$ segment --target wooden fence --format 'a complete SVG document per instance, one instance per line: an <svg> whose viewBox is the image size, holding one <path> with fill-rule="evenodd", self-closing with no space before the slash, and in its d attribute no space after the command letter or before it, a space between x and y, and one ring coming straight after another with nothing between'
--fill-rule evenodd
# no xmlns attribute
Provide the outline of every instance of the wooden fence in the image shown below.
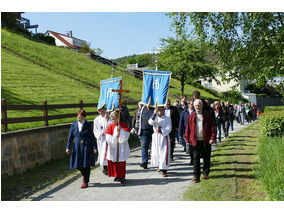
<svg viewBox="0 0 284 213"><path fill-rule="evenodd" d="M6 100L2 98L1 103L1 111L2 117L1 122L3 129L5 133L8 129L8 124L22 123L31 122L43 121L44 122L44 126L48 126L48 121L50 120L66 118L77 117L76 113L66 114L52 115L48 115L48 110L53 109L75 108L81 109L89 107L97 107L97 103L85 103L81 100L80 99L79 104L63 104L49 105L48 106L47 101L43 101L43 105L7 105ZM7 114L8 110L42 110L43 112L43 116L31 117L26 117L8 118ZM94 115L98 115L98 112L87 112L87 116ZM128 105L133 105L137 106L137 102L129 102ZM133 111L136 109L129 109L129 111Z"/></svg>

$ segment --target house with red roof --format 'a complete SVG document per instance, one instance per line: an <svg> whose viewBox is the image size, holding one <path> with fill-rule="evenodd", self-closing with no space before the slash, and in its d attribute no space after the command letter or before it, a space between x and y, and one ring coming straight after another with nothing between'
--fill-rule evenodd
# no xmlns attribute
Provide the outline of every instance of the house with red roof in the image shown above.
<svg viewBox="0 0 284 213"><path fill-rule="evenodd" d="M70 48L76 51L85 44L87 44L87 42L83 40L76 38L72 36L72 31L70 31L66 34L59 33L52 31L48 30L45 34L45 36L50 36L55 38L55 42L56 46L61 46Z"/></svg>

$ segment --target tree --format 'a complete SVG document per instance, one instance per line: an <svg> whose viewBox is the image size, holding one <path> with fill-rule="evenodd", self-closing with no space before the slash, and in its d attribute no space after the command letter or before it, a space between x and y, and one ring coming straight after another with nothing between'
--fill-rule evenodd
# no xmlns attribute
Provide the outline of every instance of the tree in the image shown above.
<svg viewBox="0 0 284 213"><path fill-rule="evenodd" d="M16 23L17 13L15 12L1 12L1 26L4 26L8 28L14 28L16 27Z"/></svg>
<svg viewBox="0 0 284 213"><path fill-rule="evenodd" d="M101 56L101 55L104 51L104 50L98 47L99 48L95 48L93 49L95 53L95 54Z"/></svg>
<svg viewBox="0 0 284 213"><path fill-rule="evenodd" d="M200 46L196 41L192 41L188 39L185 35L176 38L162 39L162 51L159 57L159 67L165 70L169 70L173 72L173 77L181 81L181 93L184 94L184 88L185 84L200 78L214 78L214 74L217 70L213 65L212 61L205 58L210 56L210 52L208 52L205 46Z"/></svg>
<svg viewBox="0 0 284 213"><path fill-rule="evenodd" d="M284 58L284 38L283 17L284 13L280 12L276 13L267 12L263 13L256 13L170 13L168 14L172 20L172 26L178 36L186 32L188 27L193 26L193 33L198 37L201 42L209 42L214 49L219 65L230 78L237 80L241 79L256 80L259 86L265 85L267 81L276 76L283 76L284 72L283 62Z"/></svg>

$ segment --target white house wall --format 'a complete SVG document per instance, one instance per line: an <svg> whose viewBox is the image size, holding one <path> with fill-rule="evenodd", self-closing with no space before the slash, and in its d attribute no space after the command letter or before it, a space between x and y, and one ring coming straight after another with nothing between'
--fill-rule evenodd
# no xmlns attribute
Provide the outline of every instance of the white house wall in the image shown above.
<svg viewBox="0 0 284 213"><path fill-rule="evenodd" d="M210 82L205 80L201 80L201 85L208 88L212 89L219 92L225 92L234 89L240 92L244 92L245 90L245 81L240 81L238 82L234 80L229 81L228 83L226 82L222 82L221 79L221 77L215 77L220 81L221 81L221 84L219 86L215 80L213 80Z"/></svg>

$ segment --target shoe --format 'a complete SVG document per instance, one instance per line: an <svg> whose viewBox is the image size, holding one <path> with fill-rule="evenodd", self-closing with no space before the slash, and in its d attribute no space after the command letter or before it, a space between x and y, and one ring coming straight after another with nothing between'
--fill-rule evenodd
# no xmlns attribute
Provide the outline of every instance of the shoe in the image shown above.
<svg viewBox="0 0 284 213"><path fill-rule="evenodd" d="M114 182L119 182L119 178L117 177L115 177L114 180Z"/></svg>
<svg viewBox="0 0 284 213"><path fill-rule="evenodd" d="M163 172L162 175L163 177L167 177L168 176L166 172Z"/></svg>
<svg viewBox="0 0 284 213"><path fill-rule="evenodd" d="M147 169L147 165L148 163L146 161L145 163L141 163L140 166L141 167L144 169Z"/></svg>
<svg viewBox="0 0 284 213"><path fill-rule="evenodd" d="M204 173L203 178L204 179L208 179L208 175L205 175Z"/></svg>
<svg viewBox="0 0 284 213"><path fill-rule="evenodd" d="M174 161L174 159L175 158L171 157L171 161Z"/></svg>
<svg viewBox="0 0 284 213"><path fill-rule="evenodd" d="M158 169L156 170L159 172L162 170Z"/></svg>
<svg viewBox="0 0 284 213"><path fill-rule="evenodd" d="M120 182L122 186L125 186L127 182L126 181L125 179L121 179Z"/></svg>
<svg viewBox="0 0 284 213"><path fill-rule="evenodd" d="M196 183L200 182L200 179L196 177L195 177L191 180Z"/></svg>
<svg viewBox="0 0 284 213"><path fill-rule="evenodd" d="M87 188L88 187L88 183L83 183L81 186L81 188Z"/></svg>

